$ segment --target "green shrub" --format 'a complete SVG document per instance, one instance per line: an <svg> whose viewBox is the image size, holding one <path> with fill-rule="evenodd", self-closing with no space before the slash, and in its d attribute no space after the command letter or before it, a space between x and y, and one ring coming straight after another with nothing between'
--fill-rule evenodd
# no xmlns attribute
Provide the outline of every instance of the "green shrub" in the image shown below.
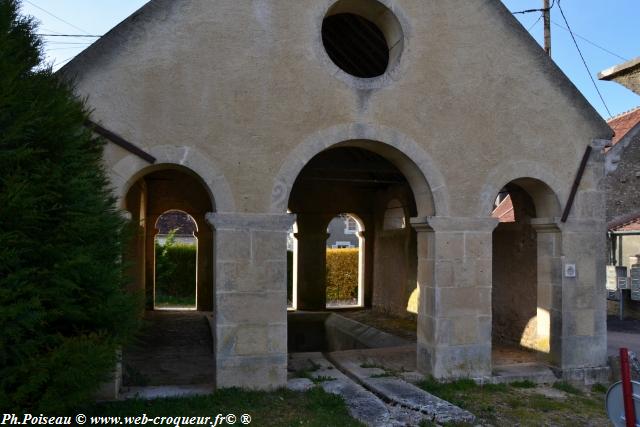
<svg viewBox="0 0 640 427"><path fill-rule="evenodd" d="M156 279L155 283L156 291L156 305L195 305L196 280L197 258L197 244L175 243L175 232L171 232L163 245L159 244L156 240L155 248L156 252Z"/></svg>
<svg viewBox="0 0 640 427"><path fill-rule="evenodd" d="M68 84L62 82L42 62L42 43L35 34L35 26L32 20L18 15L17 0L0 0L0 331L0 409L10 409L15 412L62 413L89 399L111 372L116 363L116 349L127 341L137 326L137 301L125 292L122 262L124 223L115 205L102 164L103 143L84 127L88 114L83 104L74 97Z"/></svg>
<svg viewBox="0 0 640 427"><path fill-rule="evenodd" d="M358 292L358 278L359 256L359 249L346 248L344 249L327 249L326 256L326 284L327 300L345 300L357 298Z"/></svg>

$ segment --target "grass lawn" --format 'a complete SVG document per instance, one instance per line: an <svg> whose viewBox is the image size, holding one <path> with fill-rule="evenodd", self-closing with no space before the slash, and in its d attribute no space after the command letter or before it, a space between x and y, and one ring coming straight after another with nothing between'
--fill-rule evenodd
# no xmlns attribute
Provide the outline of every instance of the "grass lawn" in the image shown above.
<svg viewBox="0 0 640 427"><path fill-rule="evenodd" d="M418 384L425 390L475 414L478 419L477 424L499 426L542 426L546 425L561 426L605 426L610 425L605 412L604 400L606 389L603 385L594 386L590 391L582 391L560 381L553 386L539 386L527 381L508 384L486 385L480 386L470 380L461 380L449 383L440 383L431 379Z"/></svg>
<svg viewBox="0 0 640 427"><path fill-rule="evenodd" d="M248 413L252 419L250 426L316 426L320 427L331 426L362 426L362 424L350 417L344 402L340 397L326 393L317 387L305 393L301 393L284 390L273 392L259 392L230 389L219 390L214 395L183 398L171 398L152 400L132 400L97 404L85 410L84 414L96 416L141 416L146 413L148 417L165 416L210 416L214 419L217 414L235 414L238 418L236 425L241 425L240 416Z"/></svg>

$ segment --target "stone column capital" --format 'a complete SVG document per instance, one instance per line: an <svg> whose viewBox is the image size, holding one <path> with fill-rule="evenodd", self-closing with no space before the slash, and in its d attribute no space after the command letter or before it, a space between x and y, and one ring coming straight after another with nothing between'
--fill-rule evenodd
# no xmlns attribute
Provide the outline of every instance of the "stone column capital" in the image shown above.
<svg viewBox="0 0 640 427"><path fill-rule="evenodd" d="M559 217L550 217L546 218L530 218L529 223L531 227L535 229L537 233L556 233L562 231L563 225Z"/></svg>
<svg viewBox="0 0 640 427"><path fill-rule="evenodd" d="M304 239L320 239L326 241L330 236L331 235L324 230L322 231L299 231L295 233L294 232L294 237L299 240Z"/></svg>
<svg viewBox="0 0 640 427"><path fill-rule="evenodd" d="M282 232L288 232L295 221L295 214L267 214L245 213L214 213L210 212L205 215L206 222L215 230L252 230Z"/></svg>
<svg viewBox="0 0 640 427"><path fill-rule="evenodd" d="M561 223L559 218L531 218L529 222L532 228L538 233L556 233L561 231L560 226Z"/></svg>
<svg viewBox="0 0 640 427"><path fill-rule="evenodd" d="M132 219L132 213L129 211L124 209L120 209L119 212L120 217L126 221L131 221Z"/></svg>
<svg viewBox="0 0 640 427"><path fill-rule="evenodd" d="M417 232L437 232L441 231L446 232L492 232L500 222L494 218L454 217L415 217L410 219L411 225Z"/></svg>

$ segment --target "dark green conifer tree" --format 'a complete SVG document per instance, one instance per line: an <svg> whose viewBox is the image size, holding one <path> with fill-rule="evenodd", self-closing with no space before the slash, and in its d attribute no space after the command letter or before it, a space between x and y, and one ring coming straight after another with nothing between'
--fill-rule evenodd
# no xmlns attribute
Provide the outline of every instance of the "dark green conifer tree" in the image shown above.
<svg viewBox="0 0 640 427"><path fill-rule="evenodd" d="M115 366L117 348L125 342L136 327L136 299L125 292L123 269L121 261L125 223L117 211L101 161L103 143L82 125L89 115L82 102L75 98L69 85L61 81L43 61L42 44L36 34L33 20L19 14L19 3L15 0L0 0L0 410L64 412L90 399Z"/></svg>

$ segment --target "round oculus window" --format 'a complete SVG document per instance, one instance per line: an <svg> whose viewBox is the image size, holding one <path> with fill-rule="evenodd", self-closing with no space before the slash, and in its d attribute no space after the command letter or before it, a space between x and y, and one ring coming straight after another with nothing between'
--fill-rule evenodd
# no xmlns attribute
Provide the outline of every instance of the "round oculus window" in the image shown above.
<svg viewBox="0 0 640 427"><path fill-rule="evenodd" d="M325 16L322 26L322 40L326 52L335 65L348 74L360 78L373 78L381 76L386 73L388 69L398 61L403 47L404 37L400 24L396 16L386 6L375 0L340 0L331 7Z"/></svg>

